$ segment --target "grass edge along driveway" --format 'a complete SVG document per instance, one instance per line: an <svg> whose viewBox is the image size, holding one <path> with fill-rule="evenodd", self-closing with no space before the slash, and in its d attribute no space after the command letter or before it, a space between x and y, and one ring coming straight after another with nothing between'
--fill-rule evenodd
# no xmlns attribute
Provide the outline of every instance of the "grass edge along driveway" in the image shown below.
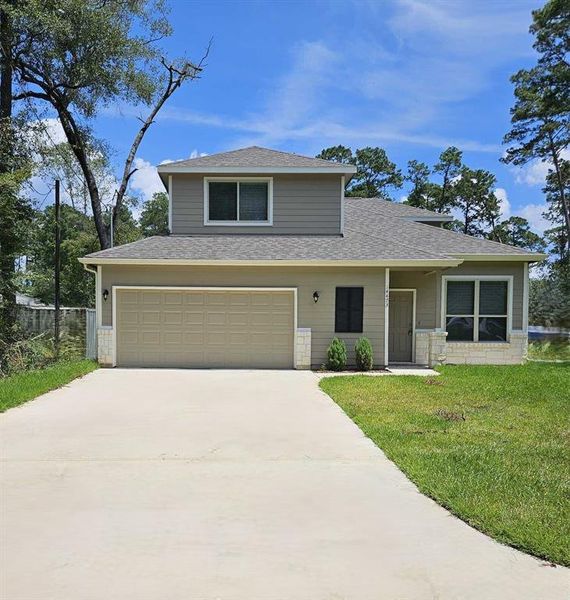
<svg viewBox="0 0 570 600"><path fill-rule="evenodd" d="M58 388L98 368L97 362L84 358L83 360L60 362L41 369L37 369L11 375L0 379L0 413L33 399L47 392Z"/></svg>
<svg viewBox="0 0 570 600"><path fill-rule="evenodd" d="M349 376L323 379L319 385L417 486L419 490L474 527L502 542L539 557L559 564L570 565L569 453L570 391L570 364L534 364L518 366L445 366L438 369L441 373L438 378Z"/></svg>

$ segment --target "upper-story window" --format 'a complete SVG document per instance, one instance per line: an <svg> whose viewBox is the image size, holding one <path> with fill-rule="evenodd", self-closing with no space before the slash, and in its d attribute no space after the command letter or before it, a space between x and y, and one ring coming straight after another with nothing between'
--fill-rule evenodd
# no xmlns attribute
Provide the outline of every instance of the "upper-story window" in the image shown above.
<svg viewBox="0 0 570 600"><path fill-rule="evenodd" d="M464 277L445 277L445 320L446 330L448 334L447 341L458 341L487 342L491 341L502 342L508 341L510 327L511 305L511 290L512 282L511 278L487 277L483 276L474 278Z"/></svg>
<svg viewBox="0 0 570 600"><path fill-rule="evenodd" d="M204 225L238 225L245 226L272 225L272 209L273 201L272 178L204 178Z"/></svg>

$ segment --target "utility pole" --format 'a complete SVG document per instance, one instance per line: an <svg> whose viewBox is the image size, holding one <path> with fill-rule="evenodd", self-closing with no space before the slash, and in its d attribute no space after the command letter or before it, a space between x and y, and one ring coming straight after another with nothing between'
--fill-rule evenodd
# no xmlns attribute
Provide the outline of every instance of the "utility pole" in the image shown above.
<svg viewBox="0 0 570 600"><path fill-rule="evenodd" d="M54 305L55 309L54 318L54 327L55 351L56 359L59 359L60 339L60 241L60 181L55 179L55 266L55 276L54 280L55 284L55 292Z"/></svg>

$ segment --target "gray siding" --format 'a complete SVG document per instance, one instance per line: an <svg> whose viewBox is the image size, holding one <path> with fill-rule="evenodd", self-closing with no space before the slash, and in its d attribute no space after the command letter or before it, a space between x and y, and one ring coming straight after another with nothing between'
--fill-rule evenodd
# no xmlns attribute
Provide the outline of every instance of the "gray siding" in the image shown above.
<svg viewBox="0 0 570 600"><path fill-rule="evenodd" d="M441 327L441 301L442 275L450 276L455 275L513 275L513 305L512 326L513 330L522 330L524 273L523 263L517 262L466 262L458 267L432 272L428 274L424 271L390 271L390 288L413 288L417 290L416 324L417 329L433 329Z"/></svg>
<svg viewBox="0 0 570 600"><path fill-rule="evenodd" d="M237 227L227 227L204 226L204 178L212 175L192 174L174 174L172 178L172 233L185 235L190 234L236 234L243 233L267 235L272 234L340 234L340 224L341 176L332 174L277 174L273 176L273 226ZM246 173L238 177L248 177Z"/></svg>
<svg viewBox="0 0 570 600"><path fill-rule="evenodd" d="M445 275L513 275L513 303L512 330L521 330L523 318L523 299L524 265L520 262L466 262L458 267L445 271Z"/></svg>
<svg viewBox="0 0 570 600"><path fill-rule="evenodd" d="M416 289L416 329L435 329L439 320L440 306L440 292L441 280L436 272L432 272L428 274L424 271L398 271L390 270L390 288L393 289L397 288Z"/></svg>
<svg viewBox="0 0 570 600"><path fill-rule="evenodd" d="M326 360L326 350L335 333L335 286L364 286L364 334L337 334L346 342L349 353L349 362L354 363L354 342L362 335L369 338L373 347L376 365L383 365L384 333L384 268L340 268L238 267L125 266L105 265L102 269L103 279L101 288L111 290L113 285L201 286L272 287L296 287L298 291L298 327L307 327L312 329L312 365L319 368ZM103 325L112 325L112 295L103 304L102 315ZM320 294L319 302L315 304L312 297L315 290Z"/></svg>

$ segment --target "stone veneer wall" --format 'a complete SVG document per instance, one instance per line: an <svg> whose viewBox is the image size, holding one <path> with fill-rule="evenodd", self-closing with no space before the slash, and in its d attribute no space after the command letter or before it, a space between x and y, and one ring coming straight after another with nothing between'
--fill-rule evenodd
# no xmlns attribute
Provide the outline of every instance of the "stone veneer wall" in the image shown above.
<svg viewBox="0 0 570 600"><path fill-rule="evenodd" d="M447 364L520 364L527 358L528 342L528 335L521 331L516 331L511 333L510 342L479 342L475 343L461 342L453 342L447 343Z"/></svg>
<svg viewBox="0 0 570 600"><path fill-rule="evenodd" d="M446 340L447 332L426 330L416 330L415 363L421 365L427 365L431 367L445 363L446 359Z"/></svg>
<svg viewBox="0 0 570 600"><path fill-rule="evenodd" d="M296 344L295 353L296 360L294 365L296 369L311 369L311 328L297 328L295 343Z"/></svg>
<svg viewBox="0 0 570 600"><path fill-rule="evenodd" d="M527 334L521 331L511 332L510 341L505 343L497 342L446 342L447 332L419 330L416 333L416 341L415 360L416 364L427 365L431 367L440 364L520 364L527 358L528 340Z"/></svg>
<svg viewBox="0 0 570 600"><path fill-rule="evenodd" d="M101 366L114 366L113 356L114 350L114 328L107 326L100 326L97 330L97 337L98 361Z"/></svg>

